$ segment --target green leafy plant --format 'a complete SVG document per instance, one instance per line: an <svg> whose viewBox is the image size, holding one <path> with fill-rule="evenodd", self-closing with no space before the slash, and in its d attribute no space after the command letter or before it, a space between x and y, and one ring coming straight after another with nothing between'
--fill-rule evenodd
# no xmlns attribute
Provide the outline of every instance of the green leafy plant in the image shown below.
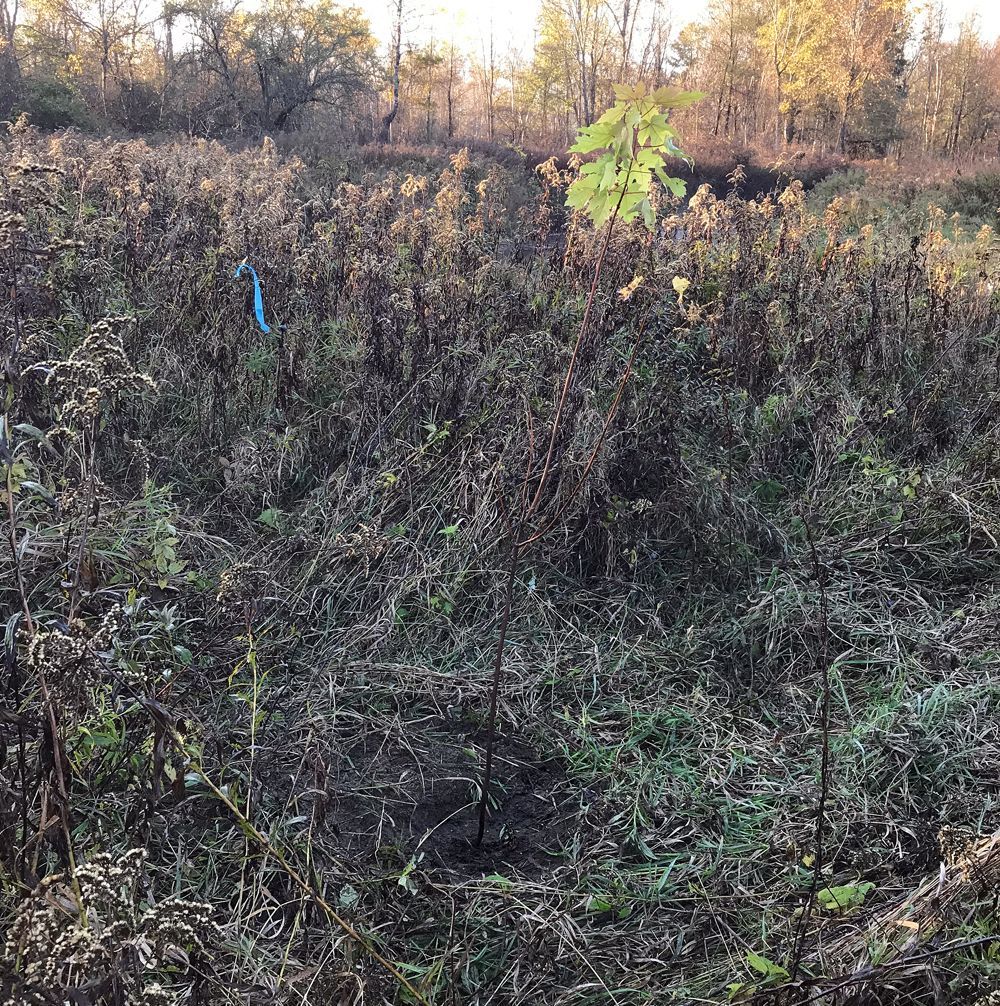
<svg viewBox="0 0 1000 1006"><path fill-rule="evenodd" d="M826 911L836 912L847 914L863 905L867 896L875 887L874 883L866 882L856 885L844 885L825 888L817 892L816 899L819 907Z"/></svg>
<svg viewBox="0 0 1000 1006"><path fill-rule="evenodd" d="M680 199L687 189L683 180L666 174L667 158L686 157L676 143L677 133L668 121L669 110L687 107L704 97L700 92L686 92L666 85L650 92L641 83L635 86L615 85L616 103L593 124L582 128L577 141L569 150L582 154L604 151L596 159L581 165L579 177L568 189L567 203L571 208L585 210L598 228L616 216L627 222L641 214L646 226L651 229L655 226L655 213L649 197L653 178L657 178L667 191Z"/></svg>
<svg viewBox="0 0 1000 1006"><path fill-rule="evenodd" d="M416 894L419 888L413 875L417 867L417 861L411 858L399 874L397 880L397 885L403 888L410 894Z"/></svg>
<svg viewBox="0 0 1000 1006"><path fill-rule="evenodd" d="M738 981L731 983L727 986L729 1000L734 1000L752 996L765 989L779 987L790 981L790 974L787 969L764 956L749 950L746 954L746 960L751 969L760 977L752 983Z"/></svg>
<svg viewBox="0 0 1000 1006"><path fill-rule="evenodd" d="M274 507L270 507L262 510L258 517L256 518L257 522L276 531L281 530L281 519L282 515L280 509Z"/></svg>
<svg viewBox="0 0 1000 1006"><path fill-rule="evenodd" d="M187 562L177 557L176 549L180 541L175 528L166 519L160 519L151 531L149 543L149 557L140 561L138 566L149 571L150 577L160 588L166 588L170 577L184 571Z"/></svg>
<svg viewBox="0 0 1000 1006"><path fill-rule="evenodd" d="M423 453L445 442L451 434L453 424L451 420L447 420L440 426L432 420L423 424L422 428L426 431L427 435L420 449Z"/></svg>
<svg viewBox="0 0 1000 1006"><path fill-rule="evenodd" d="M449 617L453 614L455 606L453 602L446 597L439 594L434 594L429 597L428 602L430 610L445 617Z"/></svg>

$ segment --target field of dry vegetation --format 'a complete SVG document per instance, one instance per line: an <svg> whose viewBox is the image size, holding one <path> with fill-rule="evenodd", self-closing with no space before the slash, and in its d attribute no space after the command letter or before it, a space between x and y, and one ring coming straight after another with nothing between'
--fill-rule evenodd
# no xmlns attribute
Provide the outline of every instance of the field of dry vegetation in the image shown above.
<svg viewBox="0 0 1000 1006"><path fill-rule="evenodd" d="M601 237L564 209L565 172L503 152L351 151L337 157L200 143L115 142L15 128L0 141L0 503L0 1002L88 1006L377 1006L634 1006L657 1003L994 1003L1000 990L998 649L1000 645L1000 378L998 174L917 183L900 172L852 169L818 181L758 172L659 203L656 231L621 226L612 238L548 490L551 525L517 568L499 698L494 784L484 843L475 842L492 668L510 546L509 516L527 468L538 471ZM258 328L244 258L260 273L269 334Z"/></svg>

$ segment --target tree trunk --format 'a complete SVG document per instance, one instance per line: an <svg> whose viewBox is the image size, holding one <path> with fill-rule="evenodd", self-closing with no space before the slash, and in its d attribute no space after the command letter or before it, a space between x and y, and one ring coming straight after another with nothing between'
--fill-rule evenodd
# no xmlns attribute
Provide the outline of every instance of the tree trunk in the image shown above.
<svg viewBox="0 0 1000 1006"><path fill-rule="evenodd" d="M449 140L453 138L454 134L454 107L453 96L455 77L455 54L454 43L451 43L449 50L449 65L446 96L447 112L447 136Z"/></svg>
<svg viewBox="0 0 1000 1006"><path fill-rule="evenodd" d="M392 55L392 97L390 106L386 114L382 118L377 139L380 144L390 143L391 139L391 128L399 109L402 26L402 0L397 0L395 32Z"/></svg>
<svg viewBox="0 0 1000 1006"><path fill-rule="evenodd" d="M0 114L5 114L13 109L16 98L20 89L20 68L15 46L15 34L18 11L18 3L14 3L12 8L8 7L7 0L0 0Z"/></svg>

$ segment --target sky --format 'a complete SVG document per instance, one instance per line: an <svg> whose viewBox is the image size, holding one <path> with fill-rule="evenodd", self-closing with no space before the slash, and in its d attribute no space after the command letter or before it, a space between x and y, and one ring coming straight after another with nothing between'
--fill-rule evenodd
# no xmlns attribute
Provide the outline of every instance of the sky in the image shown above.
<svg viewBox="0 0 1000 1006"><path fill-rule="evenodd" d="M526 55L531 51L540 0L406 0L418 13L413 17L414 25L410 34L424 39L431 37L444 42L452 38L466 51L479 49L483 39L489 39L491 27L499 55L505 53L510 42ZM966 15L974 14L978 16L983 37L994 39L1000 36L1000 0L944 0L944 6L952 27L952 35ZM365 10L371 21L373 29L380 38L388 40L391 25L390 0L341 0L346 4L353 3ZM670 6L677 26L703 17L709 0L675 0Z"/></svg>

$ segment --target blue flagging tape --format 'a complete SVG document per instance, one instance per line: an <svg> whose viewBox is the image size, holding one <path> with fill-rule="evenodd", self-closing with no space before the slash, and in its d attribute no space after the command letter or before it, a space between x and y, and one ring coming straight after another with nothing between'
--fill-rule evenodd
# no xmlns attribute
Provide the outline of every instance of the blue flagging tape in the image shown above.
<svg viewBox="0 0 1000 1006"><path fill-rule="evenodd" d="M264 320L263 302L260 282L255 269L245 261L236 268L233 279L237 279L244 270L249 270L253 278L254 290L254 306L256 318L259 326L263 333L268 334L271 330Z"/></svg>

